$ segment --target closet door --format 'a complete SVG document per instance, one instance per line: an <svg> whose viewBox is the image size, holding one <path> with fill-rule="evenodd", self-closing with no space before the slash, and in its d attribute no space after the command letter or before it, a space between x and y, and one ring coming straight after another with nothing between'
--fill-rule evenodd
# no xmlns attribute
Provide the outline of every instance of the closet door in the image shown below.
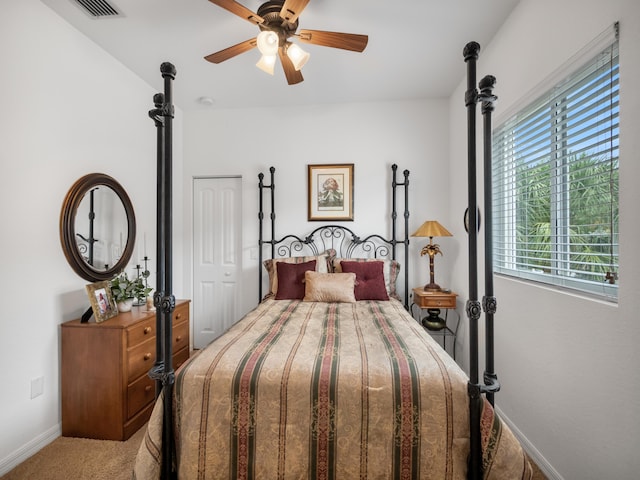
<svg viewBox="0 0 640 480"><path fill-rule="evenodd" d="M194 178L193 265L194 282L193 297L193 314L194 348L202 348L219 336L238 319L239 303L239 290L238 281L241 271L241 240L242 224L241 213L242 185L240 177Z"/></svg>

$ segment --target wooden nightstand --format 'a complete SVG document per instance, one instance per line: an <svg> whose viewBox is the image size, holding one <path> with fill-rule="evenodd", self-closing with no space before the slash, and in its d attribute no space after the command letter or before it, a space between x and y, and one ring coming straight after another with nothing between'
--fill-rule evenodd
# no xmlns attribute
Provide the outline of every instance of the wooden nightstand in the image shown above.
<svg viewBox="0 0 640 480"><path fill-rule="evenodd" d="M413 301L411 305L411 313L416 319L415 306L418 314L417 319L433 337L439 336L443 336L443 347L446 351L446 337L453 337L453 357L455 361L455 343L460 317L456 310L457 302L457 294L453 292L435 292L425 291L423 287L418 287L413 289ZM450 327L447 322L448 318L448 314L451 309L456 314L457 318L454 328ZM441 309L445 309L445 318L440 318ZM428 315L423 317L422 310L427 310Z"/></svg>

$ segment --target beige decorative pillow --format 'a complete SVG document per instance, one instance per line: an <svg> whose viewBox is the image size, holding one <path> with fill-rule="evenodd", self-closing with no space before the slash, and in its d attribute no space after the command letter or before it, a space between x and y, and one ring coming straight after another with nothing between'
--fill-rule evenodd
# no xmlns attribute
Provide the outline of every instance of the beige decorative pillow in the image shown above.
<svg viewBox="0 0 640 480"><path fill-rule="evenodd" d="M354 290L356 277L355 273L321 273L310 271L305 271L305 295L302 301L317 302L338 302L355 303L355 299Z"/></svg>
<svg viewBox="0 0 640 480"><path fill-rule="evenodd" d="M269 276L269 290L267 296L276 294L278 289L277 269L275 265L279 262L292 263L305 263L314 260L316 261L315 271L323 273L328 273L330 267L331 259L335 254L335 250L329 250L317 256L284 257L264 260L263 264Z"/></svg>

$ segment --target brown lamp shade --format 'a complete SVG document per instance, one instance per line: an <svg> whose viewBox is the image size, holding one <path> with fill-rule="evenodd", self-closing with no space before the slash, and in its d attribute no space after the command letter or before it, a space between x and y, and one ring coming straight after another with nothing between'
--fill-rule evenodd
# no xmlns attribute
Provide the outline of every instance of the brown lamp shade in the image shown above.
<svg viewBox="0 0 640 480"><path fill-rule="evenodd" d="M411 235L414 237L434 237L453 236L450 232L437 221L425 221L418 229L418 230Z"/></svg>

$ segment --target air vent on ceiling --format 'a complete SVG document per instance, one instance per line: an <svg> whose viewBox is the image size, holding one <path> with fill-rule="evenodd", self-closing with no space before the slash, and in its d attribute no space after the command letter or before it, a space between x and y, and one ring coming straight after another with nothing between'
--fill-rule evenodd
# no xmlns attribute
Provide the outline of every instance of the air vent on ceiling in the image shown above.
<svg viewBox="0 0 640 480"><path fill-rule="evenodd" d="M75 0L76 3L89 13L93 17L107 17L120 16L120 13L115 7L105 0Z"/></svg>

